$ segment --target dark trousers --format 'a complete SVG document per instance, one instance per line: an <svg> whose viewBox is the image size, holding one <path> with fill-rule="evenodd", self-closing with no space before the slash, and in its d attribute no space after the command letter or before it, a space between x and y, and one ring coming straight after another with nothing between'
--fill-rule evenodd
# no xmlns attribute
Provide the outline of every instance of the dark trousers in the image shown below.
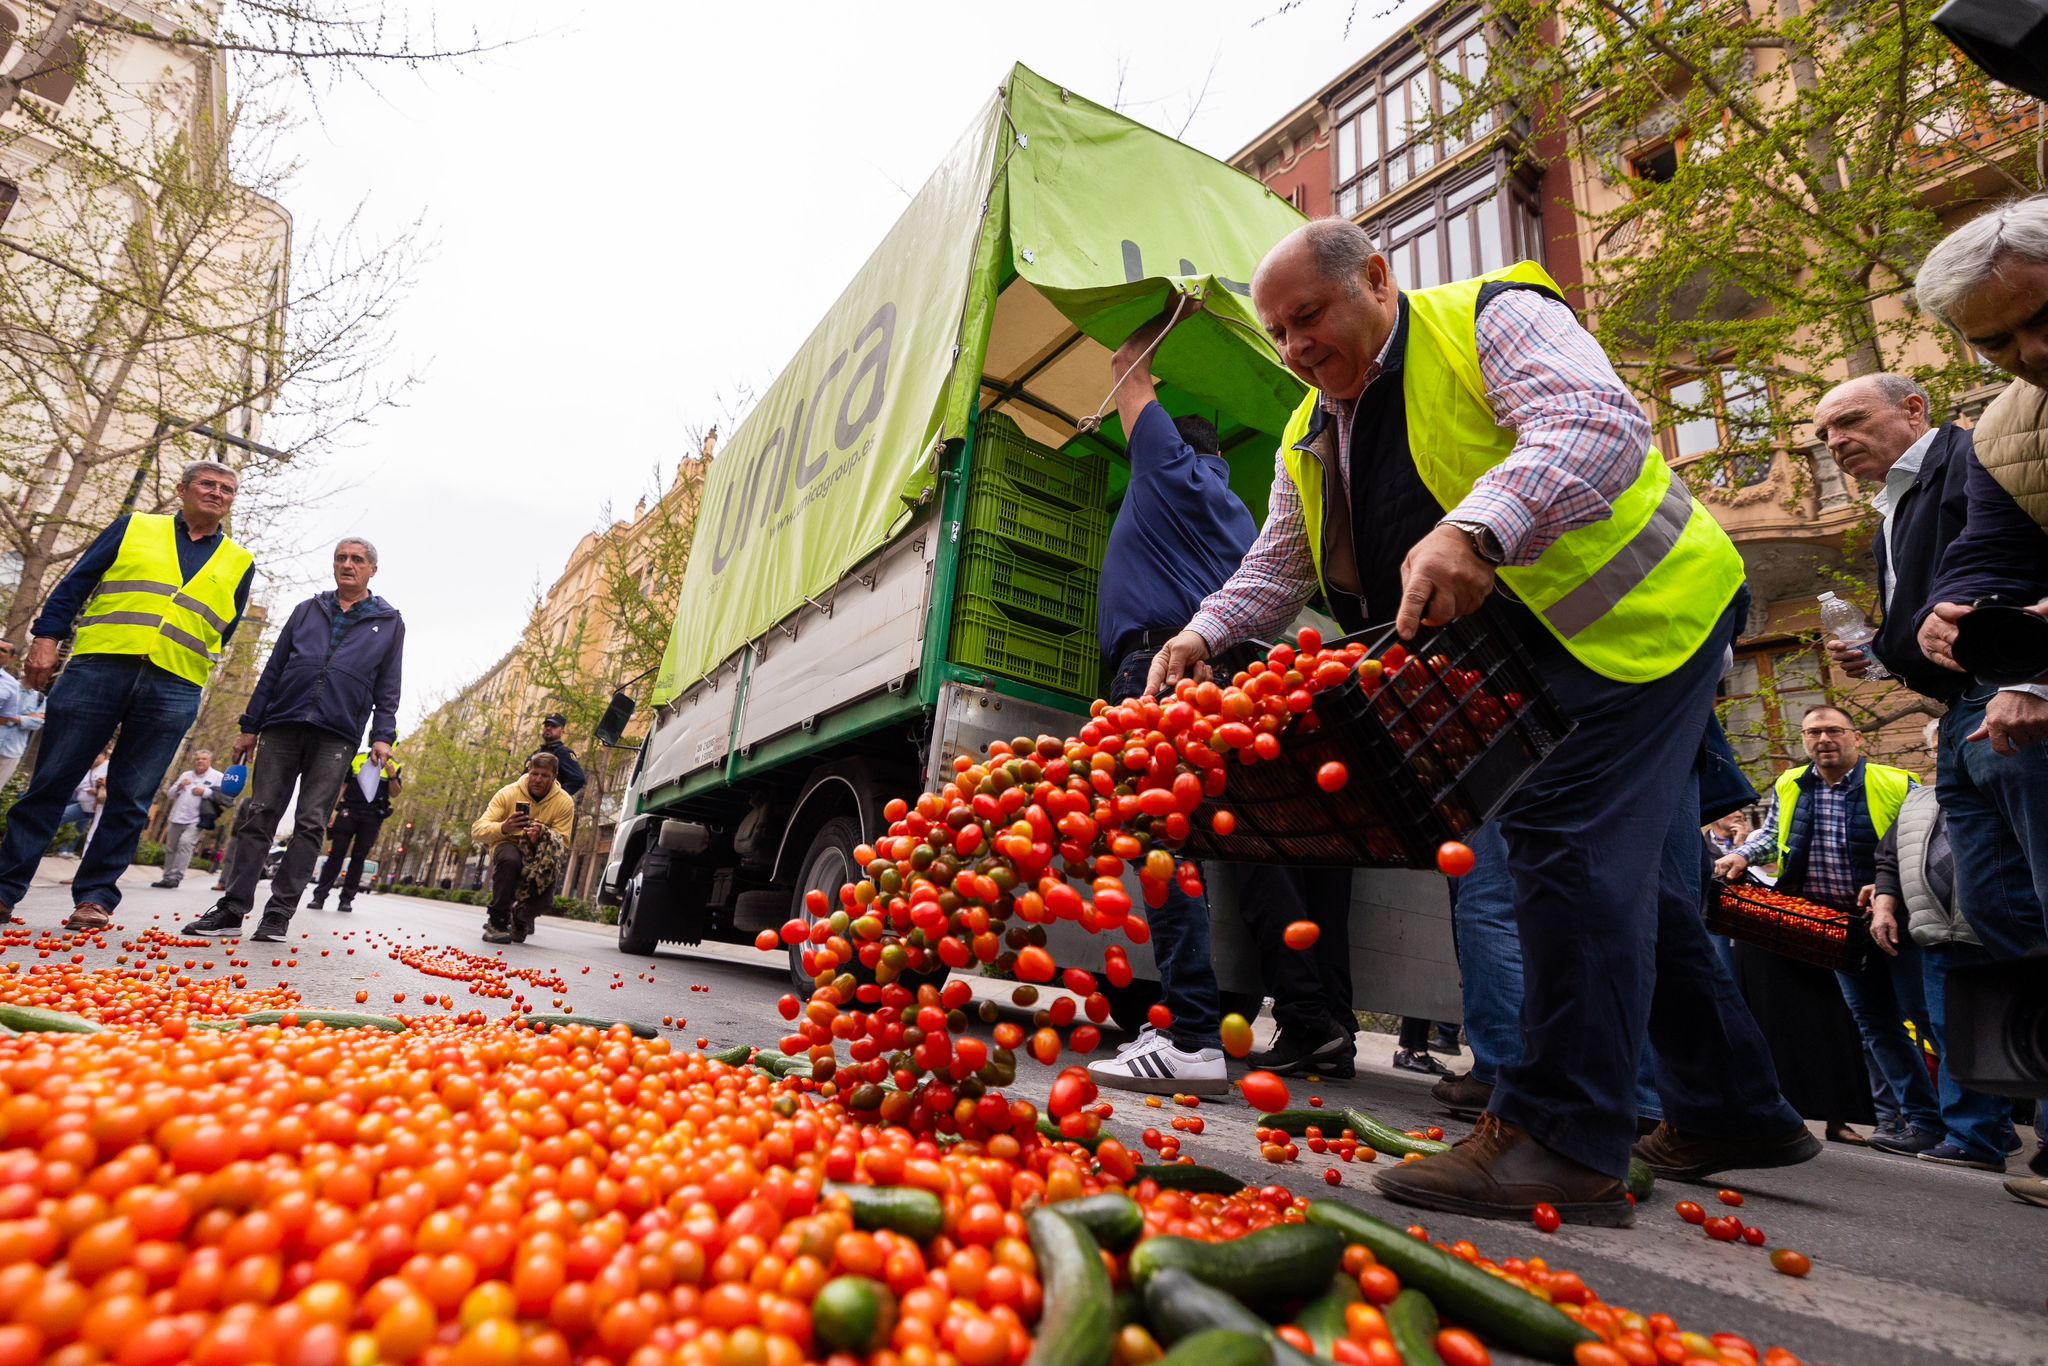
<svg viewBox="0 0 2048 1366"><path fill-rule="evenodd" d="M491 861L491 898L487 911L487 926L491 929L532 934L538 914L543 907L542 897L523 902L518 901L518 890L524 863L525 841L511 838L497 846Z"/></svg>
<svg viewBox="0 0 2048 1366"><path fill-rule="evenodd" d="M355 741L311 726L297 723L270 727L261 733L252 768L248 793L238 805L233 835L234 860L220 904L243 917L250 911L272 838L296 788L303 796L297 807L292 835L264 909L288 917L294 912L325 839L327 802L339 787L355 751Z"/></svg>
<svg viewBox="0 0 2048 1366"><path fill-rule="evenodd" d="M1348 1036L1358 1029L1353 1000L1349 939L1352 869L1343 868L1244 867L1237 878L1239 911L1252 937L1263 985L1272 998L1276 1026L1314 1038L1325 1038L1333 1025ZM1312 948L1299 951L1287 947L1283 933L1290 923L1308 919L1321 929Z"/></svg>
<svg viewBox="0 0 2048 1366"><path fill-rule="evenodd" d="M118 727L119 737L110 760L100 826L85 847L71 888L74 904L94 903L112 912L122 900L117 881L133 860L151 800L198 711L202 689L136 656L95 653L73 657L49 693L39 758L27 789L9 810L4 842L0 842L0 906L11 908L20 902L71 801L72 794ZM81 832L90 817L80 817Z"/></svg>
<svg viewBox="0 0 2048 1366"><path fill-rule="evenodd" d="M1655 1044L1657 1087L1667 1120L1683 1131L1730 1139L1765 1138L1801 1123L1781 1096L1769 1050L1701 921L1701 849L1696 759L1743 593L1692 658L1662 679L1630 685L1599 676L1557 647L1539 650L1538 663L1559 703L1578 725L1510 800L1499 821L1508 846L1525 977L1522 1007L1523 1057L1500 1072L1490 1109L1553 1150L1607 1175L1623 1176L1635 1134L1636 1079L1646 1043Z"/></svg>
<svg viewBox="0 0 2048 1366"><path fill-rule="evenodd" d="M373 809L356 810L344 805L335 815L328 829L329 841L328 855L314 890L314 903L324 903L346 857L347 871L341 887L340 904L346 906L351 904L359 888L366 860L378 840L383 818Z"/></svg>

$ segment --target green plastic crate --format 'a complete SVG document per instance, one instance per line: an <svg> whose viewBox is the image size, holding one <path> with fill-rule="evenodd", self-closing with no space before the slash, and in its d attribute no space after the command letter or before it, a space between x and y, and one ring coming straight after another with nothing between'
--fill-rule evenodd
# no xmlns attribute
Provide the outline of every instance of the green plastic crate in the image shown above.
<svg viewBox="0 0 2048 1366"><path fill-rule="evenodd" d="M1065 567L1044 562L1018 551L996 535L972 531L965 536L959 566L958 591L963 599L979 600L1003 613L1067 631L1095 629L1100 570L1086 566Z"/></svg>
<svg viewBox="0 0 2048 1366"><path fill-rule="evenodd" d="M973 477L977 485L984 480L1006 482L1011 488L1076 509L1102 509L1107 501L1108 461L1099 451L1074 456L1029 440L1005 414L985 414L978 429L973 460Z"/></svg>
<svg viewBox="0 0 2048 1366"><path fill-rule="evenodd" d="M1008 485L1006 481L976 481L969 488L965 525L967 531L991 533L1016 548L1069 565L1099 570L1106 547L1110 523L1109 512L1100 508L1069 508Z"/></svg>
<svg viewBox="0 0 2048 1366"><path fill-rule="evenodd" d="M970 598L958 603L952 627L951 656L954 662L1079 698L1092 698L1100 692L1104 665L1092 630L1062 633L1013 620L997 610Z"/></svg>

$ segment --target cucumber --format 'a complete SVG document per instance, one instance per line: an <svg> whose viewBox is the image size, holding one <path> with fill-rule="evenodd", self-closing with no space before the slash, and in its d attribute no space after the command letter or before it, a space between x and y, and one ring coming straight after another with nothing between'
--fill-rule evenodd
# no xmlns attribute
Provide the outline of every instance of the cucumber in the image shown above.
<svg viewBox="0 0 2048 1366"><path fill-rule="evenodd" d="M1236 1330L1219 1328L1199 1332L1182 1339L1164 1356L1156 1360L1152 1366L1267 1366L1269 1359L1267 1341L1260 1336Z"/></svg>
<svg viewBox="0 0 2048 1366"><path fill-rule="evenodd" d="M886 1228L924 1243L937 1236L944 1227L943 1204L933 1192L913 1187L879 1187L827 1182L825 1192L844 1196L849 1200L856 1228L867 1230Z"/></svg>
<svg viewBox="0 0 2048 1366"><path fill-rule="evenodd" d="M1435 1347L1438 1325L1437 1312L1430 1299L1419 1290L1407 1288L1401 1291L1383 1312L1391 1338L1405 1366L1445 1366Z"/></svg>
<svg viewBox="0 0 2048 1366"><path fill-rule="evenodd" d="M1362 1299L1357 1279L1341 1272L1332 1278L1328 1290L1302 1307L1293 1320L1294 1324L1308 1334L1317 1353L1326 1357L1331 1354L1334 1342L1347 1336L1346 1309Z"/></svg>
<svg viewBox="0 0 2048 1366"><path fill-rule="evenodd" d="M1230 1195L1244 1189L1245 1183L1226 1172L1204 1166L1173 1164L1138 1165L1134 1176L1137 1181L1152 1180L1159 1188L1200 1193Z"/></svg>
<svg viewBox="0 0 2048 1366"><path fill-rule="evenodd" d="M1351 1129L1360 1142L1387 1156L1404 1157L1411 1153L1427 1155L1448 1151L1450 1145L1436 1140L1410 1138L1405 1133L1391 1128L1364 1111L1353 1109L1335 1111L1291 1110L1261 1116L1260 1127L1279 1129L1291 1135L1301 1135L1310 1127L1319 1127L1327 1137L1335 1137L1344 1129Z"/></svg>
<svg viewBox="0 0 2048 1366"><path fill-rule="evenodd" d="M616 1020L578 1015L558 1014L528 1016L529 1021L535 1028L573 1026L586 1026L605 1031L620 1023L626 1024L633 1035L642 1038L656 1038L659 1032L654 1026L642 1022L626 1020Z"/></svg>
<svg viewBox="0 0 2048 1366"><path fill-rule="evenodd" d="M1624 1184L1626 1191L1640 1203L1648 1199L1653 1192L1655 1179L1653 1170L1643 1160L1631 1156Z"/></svg>
<svg viewBox="0 0 2048 1366"><path fill-rule="evenodd" d="M1274 1336L1269 1325L1233 1296L1173 1267L1157 1270L1143 1289L1148 1320L1155 1334L1177 1347L1182 1341L1216 1328L1258 1337L1264 1341L1271 1366L1319 1366L1317 1359L1301 1352Z"/></svg>
<svg viewBox="0 0 2048 1366"><path fill-rule="evenodd" d="M740 1066L748 1062L754 1052L751 1045L739 1044L720 1051L706 1054L707 1060L721 1063L728 1066Z"/></svg>
<svg viewBox="0 0 2048 1366"><path fill-rule="evenodd" d="M1254 1307L1269 1307L1314 1296L1328 1288L1342 1261L1346 1240L1332 1229L1306 1224L1278 1224L1230 1241L1210 1242L1171 1236L1156 1236L1145 1240L1130 1254L1130 1279L1143 1288L1155 1274L1167 1268L1183 1271L1213 1286L1225 1289Z"/></svg>
<svg viewBox="0 0 2048 1366"><path fill-rule="evenodd" d="M1065 1201L1046 1207L1066 1218L1083 1224L1101 1247L1120 1253L1137 1240L1144 1230L1143 1211L1126 1196L1115 1193L1104 1194Z"/></svg>
<svg viewBox="0 0 2048 1366"><path fill-rule="evenodd" d="M826 1283L818 1292L811 1305L813 1331L818 1344L829 1349L864 1355L889 1340L895 1317L895 1299L886 1286L863 1276L841 1275Z"/></svg>
<svg viewBox="0 0 2048 1366"><path fill-rule="evenodd" d="M1034 1213L1026 1224L1044 1290L1042 1311L1026 1366L1109 1366L1116 1330L1113 1289L1097 1243L1083 1223L1065 1218L1049 1208Z"/></svg>
<svg viewBox="0 0 2048 1366"><path fill-rule="evenodd" d="M217 1022L200 1022L207 1027L222 1028L261 1027L282 1024L288 1017L295 1018L299 1026L317 1022L334 1029L373 1028L391 1032L404 1032L406 1027L402 1022L391 1017L352 1012L310 1009L257 1011L231 1020Z"/></svg>
<svg viewBox="0 0 2048 1366"><path fill-rule="evenodd" d="M753 1057L753 1064L776 1078L811 1075L812 1069L808 1057L797 1057L783 1054L777 1051L762 1050Z"/></svg>
<svg viewBox="0 0 2048 1366"><path fill-rule="evenodd" d="M81 1016L39 1008L22 1006L0 1005L0 1024L17 1033L53 1032L58 1033L94 1034L104 1032L102 1026Z"/></svg>
<svg viewBox="0 0 2048 1366"><path fill-rule="evenodd" d="M1037 1129L1040 1135L1049 1141L1075 1143L1092 1153L1096 1151L1101 1141L1102 1136L1099 1132L1095 1137L1080 1139L1071 1139L1062 1134L1057 1124L1042 1112L1037 1119Z"/></svg>
<svg viewBox="0 0 2048 1366"><path fill-rule="evenodd" d="M1347 1205L1327 1200L1311 1202L1306 1217L1309 1223L1333 1229L1347 1241L1363 1245L1407 1287L1424 1293L1457 1323L1498 1344L1543 1361L1570 1363L1577 1345L1598 1338L1546 1302L1504 1280Z"/></svg>

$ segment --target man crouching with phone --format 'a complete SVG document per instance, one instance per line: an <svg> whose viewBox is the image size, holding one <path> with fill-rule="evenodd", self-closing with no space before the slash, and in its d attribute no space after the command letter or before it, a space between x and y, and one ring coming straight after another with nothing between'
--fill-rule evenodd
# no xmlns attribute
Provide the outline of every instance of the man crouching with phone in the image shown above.
<svg viewBox="0 0 2048 1366"><path fill-rule="evenodd" d="M473 824L472 839L492 848L492 892L483 939L490 944L523 943L533 931L536 917L549 900L573 824L574 802L559 783L556 756L542 751L531 756L523 776L496 792L484 816Z"/></svg>

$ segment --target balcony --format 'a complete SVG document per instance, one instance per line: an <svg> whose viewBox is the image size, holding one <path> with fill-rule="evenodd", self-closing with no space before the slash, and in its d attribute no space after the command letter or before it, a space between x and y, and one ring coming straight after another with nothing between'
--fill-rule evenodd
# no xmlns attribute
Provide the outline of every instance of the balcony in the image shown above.
<svg viewBox="0 0 2048 1366"><path fill-rule="evenodd" d="M1653 326L1668 298L1672 317L1729 321L1746 315L1758 308L1762 300L1739 285L1716 279L1712 268L1704 263L1680 275L1678 263L1667 262L1672 275L1671 281L1631 279L1633 304L1629 311L1636 321ZM1594 283L1597 292L1601 284L1637 275L1639 267L1663 250L1664 244L1649 211L1632 213L1608 225L1595 240L1592 255Z"/></svg>
<svg viewBox="0 0 2048 1366"><path fill-rule="evenodd" d="M1743 557L1753 592L1761 602L1811 593L1820 564L1843 565L1846 534L1872 516L1865 489L1844 477L1822 446L1773 451L1767 456L1709 454L1673 465L1737 546Z"/></svg>

